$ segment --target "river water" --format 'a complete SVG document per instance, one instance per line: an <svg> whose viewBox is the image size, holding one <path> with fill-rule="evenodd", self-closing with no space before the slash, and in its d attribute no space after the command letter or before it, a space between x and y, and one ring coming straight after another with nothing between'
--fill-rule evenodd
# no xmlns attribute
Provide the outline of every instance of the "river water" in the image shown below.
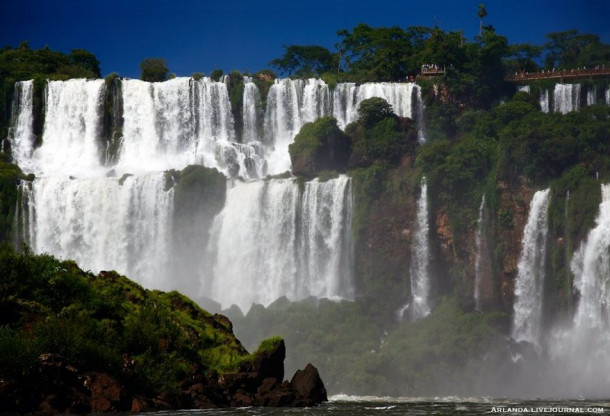
<svg viewBox="0 0 610 416"><path fill-rule="evenodd" d="M570 415L574 414L587 415L608 415L610 411L610 400L567 400L563 399L531 400L447 397L439 398L400 398L378 397L359 397L340 395L331 397L329 402L318 407L308 408L259 408L255 407L220 409L178 411L149 413L148 415L179 416L273 416L278 415L301 416L311 415L324 416L386 415L390 416L405 415L468 415L491 414L516 415L529 414L552 415Z"/></svg>

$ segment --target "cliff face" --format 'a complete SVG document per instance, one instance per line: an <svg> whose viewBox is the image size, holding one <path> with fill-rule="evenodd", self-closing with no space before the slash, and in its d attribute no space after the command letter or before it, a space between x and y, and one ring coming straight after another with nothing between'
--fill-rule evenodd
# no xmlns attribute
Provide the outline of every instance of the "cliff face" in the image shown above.
<svg viewBox="0 0 610 416"><path fill-rule="evenodd" d="M376 194L367 209L356 206L361 216L356 225L357 234L355 258L356 279L363 295L383 298L396 309L406 302L410 295L409 280L418 193L418 181L422 174L407 157L398 168L384 170L382 178L376 185ZM487 218L482 231L486 242L485 253L481 253L482 261L481 294L483 309L510 312L513 302L514 286L524 226L527 221L529 205L533 192L524 177L514 182L501 181L495 184L496 201L487 202L484 214ZM474 307L475 266L477 255L477 217L471 217L467 226L455 231L456 213L452 210L451 203L443 203L433 188L429 199L434 201L428 214L430 222L430 277L433 287L433 297L454 293L459 295L461 304L468 309ZM360 193L359 186L365 186L362 172L357 172L354 183L356 196ZM470 210L473 214L480 204L480 199L470 201Z"/></svg>

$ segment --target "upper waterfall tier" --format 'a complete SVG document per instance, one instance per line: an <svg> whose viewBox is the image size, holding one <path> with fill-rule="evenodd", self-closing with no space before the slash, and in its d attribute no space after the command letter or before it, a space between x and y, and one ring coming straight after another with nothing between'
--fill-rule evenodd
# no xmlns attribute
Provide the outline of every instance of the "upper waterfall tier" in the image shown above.
<svg viewBox="0 0 610 416"><path fill-rule="evenodd" d="M303 125L324 116L335 116L342 128L358 118L357 107L362 100L375 96L385 98L399 116L415 118L419 123L424 117L419 87L412 83L338 84L333 91L323 81L315 79L301 80L279 79L271 86L267 98L267 106L263 112L259 90L249 77L244 77L243 102L241 125L244 130L238 135L226 82L217 82L205 78L177 78L161 83L151 83L138 80L122 80L119 88L114 89L102 80L88 80L50 81L46 87L44 128L40 147L34 148L32 81L17 83L17 96L10 137L15 161L26 171L45 176L102 176L112 168L118 173L141 173L182 168L192 163L217 168L230 177L257 178L291 169L288 147ZM110 132L106 119L110 113L119 119L120 127ZM117 99L108 99L109 94L118 94ZM111 143L110 137L115 134L117 143Z"/></svg>
<svg viewBox="0 0 610 416"><path fill-rule="evenodd" d="M558 112L564 114L574 111L579 111L583 106L598 105L610 105L610 87L600 91L595 85L568 84L556 83L552 90L546 89L536 89L541 110L546 113L551 112ZM533 88L527 84L523 86L518 86L518 90L531 93Z"/></svg>

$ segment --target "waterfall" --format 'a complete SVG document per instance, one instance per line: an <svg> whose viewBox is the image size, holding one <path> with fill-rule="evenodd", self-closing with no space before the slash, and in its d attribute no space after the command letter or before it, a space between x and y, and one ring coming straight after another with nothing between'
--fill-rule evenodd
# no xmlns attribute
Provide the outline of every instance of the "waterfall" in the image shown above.
<svg viewBox="0 0 610 416"><path fill-rule="evenodd" d="M303 193L294 179L279 179L271 181L241 182L236 180L228 191L225 207L215 221L208 251L215 260L211 296L225 307L235 304L246 312L254 302L267 305L281 296L296 300L310 296L349 299L353 297L351 278L352 251L351 224L352 207L351 182L349 178L342 176L336 179L325 182L314 181L305 183Z"/></svg>
<svg viewBox="0 0 610 416"><path fill-rule="evenodd" d="M528 85L518 85L517 87L517 91L522 92L530 93L530 86Z"/></svg>
<svg viewBox="0 0 610 416"><path fill-rule="evenodd" d="M363 99L378 95L388 100L399 115L413 118L423 126L423 107L420 88L413 84L339 84L332 93L322 80L276 80L267 97L267 108L263 111L257 87L248 76L244 80L243 132L238 143L226 82L178 77L160 84L128 79L117 80L113 98L122 104L112 145L118 147L109 158L104 127L106 87L104 80L49 81L43 98L46 104L44 129L40 147L33 149L33 81L17 83L10 138L14 156L24 171L37 174L34 182L20 184L21 197L15 216L17 240L27 242L34 250L76 260L83 268L95 271L113 268L150 288L169 289L178 288L216 298L224 305L237 304L245 310L254 302L268 304L282 295L297 300L309 296L352 299L353 244L351 234L352 197L351 182L346 176L324 182L315 181L299 184L293 179L257 180L265 175L291 169L287 148L304 123L337 113L343 126L357 118L356 107ZM184 262L195 281L183 282L174 273L179 229L172 185L164 170L181 169L191 163L217 168L230 178L244 177L246 181L231 180L224 208L216 219L192 224L194 235L201 235L200 260Z"/></svg>
<svg viewBox="0 0 610 416"><path fill-rule="evenodd" d="M484 213L485 215L485 206L486 202L485 195L483 195L479 208L477 222L475 241L476 250L475 261L475 276L474 293L475 307L477 311L483 311L483 301L481 293L484 281L491 276L491 265L489 257L489 249L487 243Z"/></svg>
<svg viewBox="0 0 610 416"><path fill-rule="evenodd" d="M540 92L539 101L541 109L541 111L545 113L549 113L550 111L549 96L549 91L547 90L541 90Z"/></svg>
<svg viewBox="0 0 610 416"><path fill-rule="evenodd" d="M11 152L14 163L25 169L34 149L34 143L35 137L33 131L33 97L34 83L32 79L28 81L23 81L15 83L15 88L10 127L8 131L8 139L11 144Z"/></svg>
<svg viewBox="0 0 610 416"><path fill-rule="evenodd" d="M606 105L610 105L610 87L608 87L605 92L605 101Z"/></svg>
<svg viewBox="0 0 610 416"><path fill-rule="evenodd" d="M555 87L553 100L555 112L560 112L563 114L573 111L578 111L580 108L580 98L581 84L556 84Z"/></svg>
<svg viewBox="0 0 610 416"><path fill-rule="evenodd" d="M595 228L591 230L586 240L574 255L571 265L571 269L575 276L574 285L580 296L574 319L574 325L579 328L588 328L607 332L610 321L610 185L606 184L602 186L602 202L600 206Z"/></svg>
<svg viewBox="0 0 610 416"><path fill-rule="evenodd" d="M260 98L259 90L250 77L244 77L243 110L243 143L258 142L260 141L259 131L262 126L260 126L260 119L262 111L262 106Z"/></svg>
<svg viewBox="0 0 610 416"><path fill-rule="evenodd" d="M420 111L423 116L423 102L421 96L421 88L414 83L366 83L361 85L357 85L353 83L342 83L337 85L333 93L333 116L337 119L339 127L343 128L347 125L357 120L358 116L357 111L359 105L363 100L374 97L379 97L385 99L392 107L394 112L399 116L412 118L418 121Z"/></svg>
<svg viewBox="0 0 610 416"><path fill-rule="evenodd" d="M527 341L538 345L540 341L542 317L543 285L545 274L545 270L547 239L547 214L549 201L550 189L546 189L535 193L530 205L530 210L522 241L522 248L518 264L518 271L515 286L515 297L512 336L516 341Z"/></svg>
<svg viewBox="0 0 610 416"><path fill-rule="evenodd" d="M431 309L429 302L430 291L429 270L429 226L428 217L427 186L426 179L424 176L421 183L421 193L417 205L416 227L414 239L411 246L412 250L410 273L411 289L411 300L409 310L410 319L414 321L422 318L426 316L430 313Z"/></svg>
<svg viewBox="0 0 610 416"><path fill-rule="evenodd" d="M566 326L559 324L550 335L550 355L556 362L555 366L561 374L556 380L570 380L566 383L566 394L571 396L586 395L590 397L604 397L608 390L608 374L610 370L610 336L609 332L610 294L610 184L601 185L602 199L594 227L572 256L571 270L574 275L573 287L578 294L576 310L571 323Z"/></svg>
<svg viewBox="0 0 610 416"><path fill-rule="evenodd" d="M31 160L23 165L30 167L36 174L53 175L77 175L88 176L95 175L101 166L99 143L102 127L104 80L94 80L74 79L67 81L49 81L47 85L46 108L42 146L34 151Z"/></svg>
<svg viewBox="0 0 610 416"><path fill-rule="evenodd" d="M597 104L597 90L595 86L594 86L587 88L587 93L586 97L587 103L588 106Z"/></svg>
<svg viewBox="0 0 610 416"><path fill-rule="evenodd" d="M71 179L54 177L36 179L27 195L33 209L27 219L34 231L34 238L30 241L34 251L40 253L47 252L63 258L75 259L82 267L95 271L114 269L125 274L149 288L167 289L172 286L169 279L165 281L158 277L166 277L171 230L172 200L172 190L165 191L165 175L161 173L127 177L122 180L111 178Z"/></svg>
<svg viewBox="0 0 610 416"><path fill-rule="evenodd" d="M415 120L417 125L418 131L418 143L423 145L426 141L425 132L425 108L422 97L421 88L415 84L413 84L413 88L415 96L416 114ZM410 117L413 118L413 113Z"/></svg>
<svg viewBox="0 0 610 416"><path fill-rule="evenodd" d="M265 130L265 143L272 148L271 156L269 160L269 172L273 174L280 173L290 169L291 165L288 149L294 138L304 124L330 114L330 98L328 86L321 80L314 79L302 80L278 79L271 87L268 93L264 124Z"/></svg>
<svg viewBox="0 0 610 416"><path fill-rule="evenodd" d="M16 202L14 223L13 223L15 232L14 235L14 241L15 247L20 247L23 243L27 244L31 242L35 235L34 220L34 204L31 200L31 184L27 181L20 180L17 187L20 198Z"/></svg>

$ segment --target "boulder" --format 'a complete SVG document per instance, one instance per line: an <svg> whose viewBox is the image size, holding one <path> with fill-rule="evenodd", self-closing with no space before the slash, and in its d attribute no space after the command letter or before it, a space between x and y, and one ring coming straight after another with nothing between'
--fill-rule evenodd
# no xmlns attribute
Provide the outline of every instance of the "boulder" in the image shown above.
<svg viewBox="0 0 610 416"><path fill-rule="evenodd" d="M86 384L91 393L91 412L105 412L121 410L126 406L121 406L122 387L114 378L107 374L103 373L92 373L88 375Z"/></svg>
<svg viewBox="0 0 610 416"><path fill-rule="evenodd" d="M290 383L290 387L295 393L298 400L309 404L304 405L317 404L328 400L326 389L317 369L312 364L307 364L304 370L297 370Z"/></svg>
<svg viewBox="0 0 610 416"><path fill-rule="evenodd" d="M286 353L285 342L280 338L272 339L262 344L252 362L252 371L256 373L258 378L261 382L267 378L275 378L280 384L283 380L284 376L284 361Z"/></svg>

